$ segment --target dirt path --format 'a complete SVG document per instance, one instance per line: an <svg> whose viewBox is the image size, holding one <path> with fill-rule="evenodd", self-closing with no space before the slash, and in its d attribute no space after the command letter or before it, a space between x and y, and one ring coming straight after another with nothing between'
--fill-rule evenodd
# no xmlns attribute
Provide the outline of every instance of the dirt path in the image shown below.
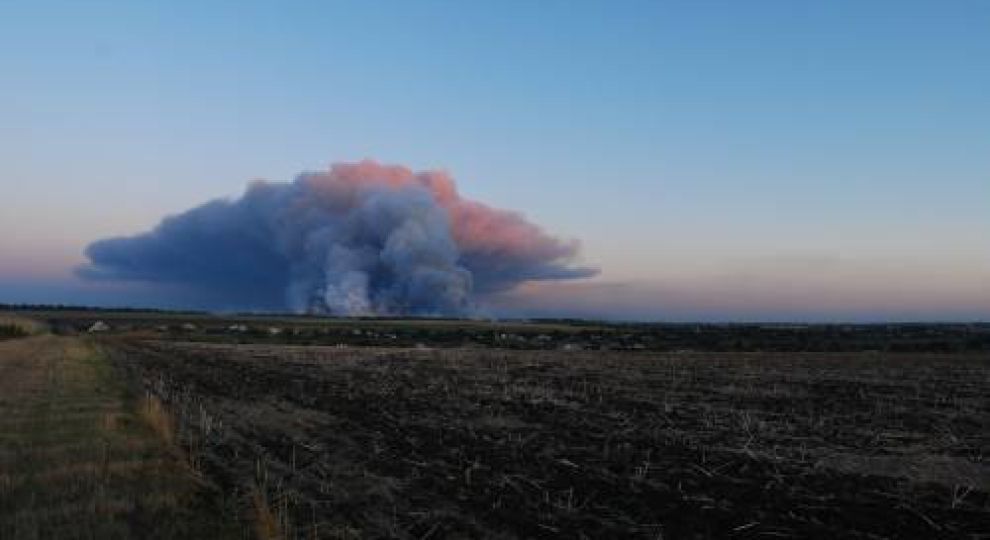
<svg viewBox="0 0 990 540"><path fill-rule="evenodd" d="M230 535L208 507L199 485L183 466L181 457L143 420L140 406L129 402L122 386L115 380L108 364L98 351L82 339L44 335L0 343L0 538L134 538L213 537Z"/></svg>

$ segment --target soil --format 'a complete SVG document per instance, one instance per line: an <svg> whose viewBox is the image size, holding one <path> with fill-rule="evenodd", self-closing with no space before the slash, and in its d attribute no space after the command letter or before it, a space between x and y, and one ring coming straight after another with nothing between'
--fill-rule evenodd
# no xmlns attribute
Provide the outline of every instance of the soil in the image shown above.
<svg viewBox="0 0 990 540"><path fill-rule="evenodd" d="M721 353L691 354L579 351L509 351L494 349L402 349L238 345L107 339L103 345L120 371L166 403L179 420L179 439L199 472L246 505L263 502L286 537L381 538L990 538L990 358L985 354L788 353Z"/></svg>

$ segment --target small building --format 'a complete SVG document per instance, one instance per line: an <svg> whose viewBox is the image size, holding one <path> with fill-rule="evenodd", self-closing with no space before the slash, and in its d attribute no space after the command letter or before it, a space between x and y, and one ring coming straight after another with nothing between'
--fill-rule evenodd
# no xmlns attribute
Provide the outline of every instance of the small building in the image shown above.
<svg viewBox="0 0 990 540"><path fill-rule="evenodd" d="M102 321L97 321L86 330L90 333L100 333L109 331L111 328L110 326Z"/></svg>

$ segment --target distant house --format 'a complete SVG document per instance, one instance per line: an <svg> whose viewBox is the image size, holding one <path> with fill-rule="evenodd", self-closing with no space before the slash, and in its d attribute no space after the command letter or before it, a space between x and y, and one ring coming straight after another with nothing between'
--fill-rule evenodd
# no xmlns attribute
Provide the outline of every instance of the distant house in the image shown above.
<svg viewBox="0 0 990 540"><path fill-rule="evenodd" d="M199 329L198 328L195 324L189 323L185 323L181 325L182 330L189 332L194 332Z"/></svg>
<svg viewBox="0 0 990 540"><path fill-rule="evenodd" d="M249 331L247 325L241 324L233 324L228 327L227 330L232 333L245 333Z"/></svg>
<svg viewBox="0 0 990 540"><path fill-rule="evenodd" d="M89 333L96 333L107 332L112 328L110 326L102 321L97 321L87 329Z"/></svg>
<svg viewBox="0 0 990 540"><path fill-rule="evenodd" d="M277 327L268 327L267 331L269 335L274 336L278 335L282 333L282 329L281 329Z"/></svg>

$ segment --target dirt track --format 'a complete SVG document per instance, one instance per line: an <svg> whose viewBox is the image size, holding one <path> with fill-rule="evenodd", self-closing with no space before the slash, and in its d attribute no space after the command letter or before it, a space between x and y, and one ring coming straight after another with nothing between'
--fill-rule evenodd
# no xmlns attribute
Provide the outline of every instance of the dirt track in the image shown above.
<svg viewBox="0 0 990 540"><path fill-rule="evenodd" d="M197 486L182 464L181 457L170 451L139 419L136 411L100 353L81 339L49 336L32 337L0 343L0 538L165 538L225 534L215 517L206 516L194 507L201 502Z"/></svg>

